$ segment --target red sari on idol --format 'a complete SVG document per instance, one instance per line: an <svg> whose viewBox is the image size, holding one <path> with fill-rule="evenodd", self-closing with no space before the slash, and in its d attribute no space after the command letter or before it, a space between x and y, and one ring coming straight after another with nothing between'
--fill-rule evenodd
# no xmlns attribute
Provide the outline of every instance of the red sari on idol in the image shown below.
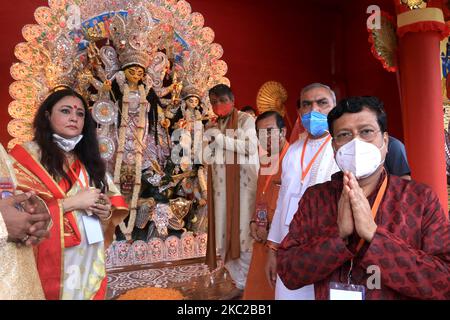
<svg viewBox="0 0 450 320"><path fill-rule="evenodd" d="M74 195L83 188L89 186L89 180L86 169L80 161L76 160L72 163L68 175L71 181L71 186L63 179L57 182L40 163L40 147L34 142L29 142L22 145L16 145L10 152L18 182L18 189L25 192L32 190L47 203L52 219L53 225L50 231L50 238L42 242L35 249L36 262L46 299L54 300L61 299L105 299L107 280L105 266L105 250L112 241L115 228L128 214L127 204L108 175L107 177L108 189L108 194L112 207L112 218L104 222L93 218L94 224L101 224L104 240L93 243L88 242L84 220L88 214L83 210L76 210L64 213L62 203L63 199Z"/></svg>

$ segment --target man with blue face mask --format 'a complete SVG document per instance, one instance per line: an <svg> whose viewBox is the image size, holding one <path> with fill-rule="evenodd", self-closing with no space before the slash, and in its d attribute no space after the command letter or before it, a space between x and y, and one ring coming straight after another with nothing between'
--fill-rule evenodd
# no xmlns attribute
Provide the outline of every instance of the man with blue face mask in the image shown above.
<svg viewBox="0 0 450 320"><path fill-rule="evenodd" d="M327 115L334 107L336 103L335 93L327 86L319 83L313 83L302 89L298 106L298 111L303 126L306 130L295 143L290 146L282 162L281 186L274 215L268 237L267 246L270 248L266 265L266 273L269 281L275 288L275 299L282 300L314 300L314 286L310 285L297 290L288 290L276 273L276 262L277 248L288 232L292 218L297 211L299 202L306 189L310 186L330 180L332 174L339 170L334 159L333 150L331 144L331 137L328 131Z"/></svg>
<svg viewBox="0 0 450 320"><path fill-rule="evenodd" d="M279 247L277 258L277 269L281 278L288 288L295 289L315 284L315 299L345 300L428 299L450 299L450 223L434 191L426 185L387 174L383 166L386 156L389 136L386 130L386 115L379 100L374 97L353 97L341 101L328 115L328 122L337 164L342 171L333 175L331 181L311 187L305 192L290 226L288 234Z"/></svg>

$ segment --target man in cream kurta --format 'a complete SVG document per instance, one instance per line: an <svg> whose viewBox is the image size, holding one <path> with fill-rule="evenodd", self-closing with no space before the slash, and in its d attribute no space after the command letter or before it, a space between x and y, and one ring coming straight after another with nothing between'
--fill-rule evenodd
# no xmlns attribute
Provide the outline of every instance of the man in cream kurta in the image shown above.
<svg viewBox="0 0 450 320"><path fill-rule="evenodd" d="M3 215L0 211L0 300L38 300L45 299L42 287L37 270L32 248L19 243L8 241L11 238L8 233L8 228L3 218ZM10 210L15 210L17 214L23 214L14 208Z"/></svg>
<svg viewBox="0 0 450 320"><path fill-rule="evenodd" d="M268 236L269 246L272 250L269 255L267 269L274 283L276 279L275 294L275 300L314 300L314 286L310 285L296 290L290 290L286 288L279 277L275 275L275 259L270 259L270 254L276 254L276 248L287 234L289 230L289 225L298 208L298 204L304 192L310 186L330 180L333 173L339 171L334 159L334 154L331 143L330 136L326 130L327 126L323 122L316 127L315 119L302 124L307 131L300 135L299 139L290 146L282 162L282 171L281 186L273 219ZM311 84L302 90L298 111L301 118L305 115L314 111L322 114L326 122L326 116L336 104L334 92L327 86L320 84ZM316 129L322 127L321 131Z"/></svg>
<svg viewBox="0 0 450 320"><path fill-rule="evenodd" d="M245 113L238 111L238 117L237 124L238 130L236 138L226 134L227 121L231 121L231 116L227 116L221 117L218 113L219 119L215 128L219 130L215 136L216 159L212 167L212 181L214 192L213 198L215 211L216 237L216 245L217 251L224 259L226 255L225 251L227 239L227 200L226 179L227 179L225 162L219 159L233 159L236 151L239 165L240 181L240 189L231 192L240 192L240 258L225 262L225 266L229 272L238 289L243 289L245 284L251 259L252 241L249 224L254 211L259 167L259 162L257 150L257 139L255 127L255 121L252 117ZM214 112L216 112L215 105L221 104L233 107L227 111L229 115L234 107L234 99L230 90L231 96L219 93L215 96L210 92L210 98ZM223 156L218 156L218 150L223 150ZM229 90L229 87L221 89Z"/></svg>
<svg viewBox="0 0 450 320"><path fill-rule="evenodd" d="M28 300L45 299L41 283L36 266L35 259L31 245L35 245L49 235L47 228L50 221L50 216L46 208L38 205L33 197L32 193L23 193L19 195L10 195L17 184L13 170L6 152L0 143L0 300ZM24 208L34 214L19 211L16 207L25 201L28 201Z"/></svg>

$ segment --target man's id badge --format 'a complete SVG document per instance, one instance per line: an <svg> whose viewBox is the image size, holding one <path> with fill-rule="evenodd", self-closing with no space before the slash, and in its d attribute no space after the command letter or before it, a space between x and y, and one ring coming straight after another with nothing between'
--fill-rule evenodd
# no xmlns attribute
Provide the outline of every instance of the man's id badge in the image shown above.
<svg viewBox="0 0 450 320"><path fill-rule="evenodd" d="M330 282L329 300L365 300L365 287L361 285L349 284L334 282Z"/></svg>
<svg viewBox="0 0 450 320"><path fill-rule="evenodd" d="M87 216L83 215L82 218L84 225L86 235L89 245L103 241L104 241L103 233L100 221L99 220L96 216Z"/></svg>
<svg viewBox="0 0 450 320"><path fill-rule="evenodd" d="M256 222L259 227L262 227L267 228L268 226L268 207L266 202L258 202L256 206Z"/></svg>

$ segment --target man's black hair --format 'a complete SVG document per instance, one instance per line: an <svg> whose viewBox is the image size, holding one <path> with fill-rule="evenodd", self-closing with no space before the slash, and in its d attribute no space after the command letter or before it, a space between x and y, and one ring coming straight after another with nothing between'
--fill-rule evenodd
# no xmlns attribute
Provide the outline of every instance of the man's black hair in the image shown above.
<svg viewBox="0 0 450 320"><path fill-rule="evenodd" d="M220 97L226 95L232 100L234 101L234 96L231 90L227 85L223 84L218 84L210 89L209 91L209 95L214 95L218 97Z"/></svg>
<svg viewBox="0 0 450 320"><path fill-rule="evenodd" d="M251 111L256 114L256 110L251 106L249 105L244 106L240 111L243 112Z"/></svg>
<svg viewBox="0 0 450 320"><path fill-rule="evenodd" d="M333 135L333 125L334 121L341 117L344 113L356 113L360 112L365 108L369 109L376 114L378 124L382 133L387 132L387 117L384 108L383 102L376 97L372 96L356 96L343 99L338 103L336 107L331 110L328 115L328 125L331 135Z"/></svg>
<svg viewBox="0 0 450 320"><path fill-rule="evenodd" d="M285 123L282 116L277 112L275 111L266 111L258 116L255 121L255 125L257 126L258 121L269 118L270 117L275 115L277 127L280 129L286 128L285 127Z"/></svg>

